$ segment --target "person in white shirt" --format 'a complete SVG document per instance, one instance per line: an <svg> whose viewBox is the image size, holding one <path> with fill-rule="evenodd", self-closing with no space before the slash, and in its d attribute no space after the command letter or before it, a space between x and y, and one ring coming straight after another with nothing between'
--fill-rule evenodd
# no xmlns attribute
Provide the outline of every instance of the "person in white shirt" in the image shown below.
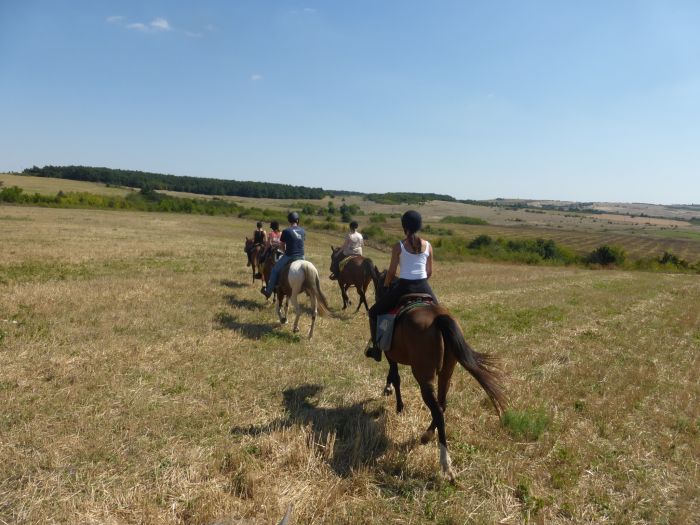
<svg viewBox="0 0 700 525"><path fill-rule="evenodd" d="M377 347L376 336L377 316L386 313L393 308L403 295L414 293L423 293L432 296L434 303L438 303L437 299L428 282L433 270L433 252L430 243L416 235L422 226L422 216L416 211L411 210L403 214L401 222L406 237L393 247L390 265L385 278L384 285L388 290L369 310L369 317L371 337L371 345L367 350L365 355L379 361L381 357L381 350ZM397 284L390 288L397 271L400 267L399 278Z"/></svg>
<svg viewBox="0 0 700 525"><path fill-rule="evenodd" d="M363 254L362 248L364 244L363 235L357 231L359 224L354 220L349 223L350 232L346 235L345 240L337 257L333 258L333 266L331 276L330 275L331 280L335 280L340 272L339 266L341 261L346 257L351 256L362 256Z"/></svg>

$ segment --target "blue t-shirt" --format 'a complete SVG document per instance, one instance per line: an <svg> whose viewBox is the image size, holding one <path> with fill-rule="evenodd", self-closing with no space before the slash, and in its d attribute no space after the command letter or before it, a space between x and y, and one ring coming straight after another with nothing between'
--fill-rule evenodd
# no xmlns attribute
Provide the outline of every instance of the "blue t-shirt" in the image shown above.
<svg viewBox="0 0 700 525"><path fill-rule="evenodd" d="M285 255L290 256L297 256L304 257L304 250L305 230L297 226L291 226L283 231L280 239L285 245Z"/></svg>

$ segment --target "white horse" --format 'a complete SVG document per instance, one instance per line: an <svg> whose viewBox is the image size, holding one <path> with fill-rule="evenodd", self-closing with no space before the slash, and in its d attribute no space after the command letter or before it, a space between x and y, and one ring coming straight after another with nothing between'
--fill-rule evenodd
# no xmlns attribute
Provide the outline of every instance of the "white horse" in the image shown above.
<svg viewBox="0 0 700 525"><path fill-rule="evenodd" d="M294 307L296 315L292 332L299 332L298 324L301 313L301 308L297 299L299 293L304 292L309 296L312 310L312 321L308 336L311 340L318 311L323 315L331 312L326 300L320 288L319 275L317 270L311 262L303 260L298 260L293 262L281 272L277 289L277 302L276 311L282 324L287 323L287 314L290 299ZM284 316L281 311L282 302L286 295L287 299L285 303Z"/></svg>

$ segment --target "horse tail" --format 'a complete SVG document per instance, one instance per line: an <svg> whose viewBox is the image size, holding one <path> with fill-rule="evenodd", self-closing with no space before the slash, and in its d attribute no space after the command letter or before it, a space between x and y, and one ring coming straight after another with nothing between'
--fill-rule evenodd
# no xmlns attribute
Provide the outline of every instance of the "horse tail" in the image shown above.
<svg viewBox="0 0 700 525"><path fill-rule="evenodd" d="M364 258L361 265L364 275L369 275L374 283L376 278L378 280L378 272L373 262L370 258Z"/></svg>
<svg viewBox="0 0 700 525"><path fill-rule="evenodd" d="M375 295L377 294L377 290L379 278L379 272L376 266L370 258L365 258L362 263L363 272L371 276L375 291Z"/></svg>
<svg viewBox="0 0 700 525"><path fill-rule="evenodd" d="M466 341L459 326L453 317L446 313L441 313L436 319L436 323L442 335L446 350L452 352L458 362L478 381L489 397L499 415L503 414L507 404L507 400L501 380L501 373L498 367L498 359L491 355L474 351Z"/></svg>
<svg viewBox="0 0 700 525"><path fill-rule="evenodd" d="M312 264L307 262L304 266L305 276L305 283L308 287L311 293L313 293L317 300L318 308L320 315L333 314L320 287L320 282L318 272Z"/></svg>

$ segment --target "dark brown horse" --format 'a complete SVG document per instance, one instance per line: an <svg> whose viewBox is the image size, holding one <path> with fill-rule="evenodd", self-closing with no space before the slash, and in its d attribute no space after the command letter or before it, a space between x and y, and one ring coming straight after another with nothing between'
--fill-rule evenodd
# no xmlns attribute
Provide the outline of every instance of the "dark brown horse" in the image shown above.
<svg viewBox="0 0 700 525"><path fill-rule="evenodd" d="M253 277L252 281L254 284L256 279L262 279L263 277L261 272L262 266L259 260L259 258L264 246L260 244L255 244L253 239L249 239L246 235L246 238L244 250L248 257L248 265L252 267L252 271Z"/></svg>
<svg viewBox="0 0 700 525"><path fill-rule="evenodd" d="M343 311L351 302L347 294L347 290L354 285L359 296L359 301L355 313L359 310L363 303L367 311L369 308L366 298L366 291L372 279L372 272L379 273L371 259L360 256L355 256L346 263L342 270L336 276L343 301ZM335 270L340 261L344 258L341 253L342 247L335 248L331 245L331 273Z"/></svg>
<svg viewBox="0 0 700 525"><path fill-rule="evenodd" d="M384 394L390 395L392 384L395 391L397 412L401 412L404 406L401 395L398 364L409 365L419 385L423 400L431 411L432 421L420 439L424 445L431 440L437 428L442 472L449 480L454 480L446 439L444 413L452 374L457 363L461 365L475 378L485 391L500 416L505 409L506 399L501 382L501 374L497 367L497 359L490 355L474 351L465 340L461 328L446 308L436 305L414 308L402 315L396 321L391 347L385 354L390 366ZM382 295L385 272L372 276L378 297Z"/></svg>
<svg viewBox="0 0 700 525"><path fill-rule="evenodd" d="M282 253L281 251L273 249L269 249L264 257L262 264L262 280L265 287L270 279L272 269L277 261L281 257Z"/></svg>

